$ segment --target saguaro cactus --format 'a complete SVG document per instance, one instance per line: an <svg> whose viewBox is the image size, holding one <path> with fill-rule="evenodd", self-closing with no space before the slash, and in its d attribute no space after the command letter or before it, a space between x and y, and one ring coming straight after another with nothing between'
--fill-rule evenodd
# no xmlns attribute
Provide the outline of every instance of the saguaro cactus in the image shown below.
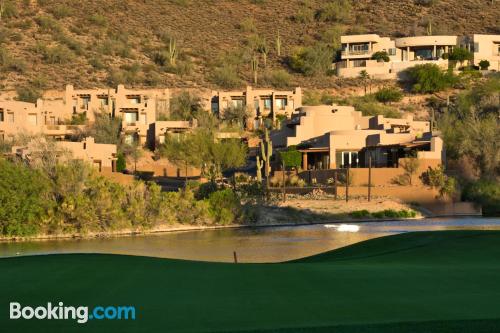
<svg viewBox="0 0 500 333"><path fill-rule="evenodd" d="M257 163L256 162L257 169L256 167L257 180L259 184L262 184L262 168L264 164L263 160L261 160L259 156L256 157Z"/></svg>
<svg viewBox="0 0 500 333"><path fill-rule="evenodd" d="M432 35L432 20L429 19L426 29L427 35L430 36Z"/></svg>
<svg viewBox="0 0 500 333"><path fill-rule="evenodd" d="M176 43L175 39L170 38L169 43L168 56L169 54L169 62L171 66L175 66L176 60L178 54L177 52Z"/></svg>
<svg viewBox="0 0 500 333"><path fill-rule="evenodd" d="M261 141L261 150L262 160L264 161L265 165L264 172L265 170L266 182L267 188L269 188L269 178L271 170L270 161L273 151L272 145L272 141L270 140L269 135L267 128L265 128L265 131L264 140Z"/></svg>
<svg viewBox="0 0 500 333"><path fill-rule="evenodd" d="M253 74L254 84L257 84L258 80L258 60L256 56L255 55L252 57L251 64L252 72Z"/></svg>
<svg viewBox="0 0 500 333"><path fill-rule="evenodd" d="M281 43L281 39L279 30L278 29L276 40L276 49L278 57L282 56L281 55L281 48L282 44Z"/></svg>

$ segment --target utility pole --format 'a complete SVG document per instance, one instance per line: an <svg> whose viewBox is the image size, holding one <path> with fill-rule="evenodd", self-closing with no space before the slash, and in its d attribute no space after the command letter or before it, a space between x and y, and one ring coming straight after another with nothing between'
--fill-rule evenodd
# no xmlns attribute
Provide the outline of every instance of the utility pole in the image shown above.
<svg viewBox="0 0 500 333"><path fill-rule="evenodd" d="M349 166L350 166L348 163L346 170L346 175L345 179L346 183L345 186L346 184L345 198L347 204L349 197L348 191L349 189Z"/></svg>
<svg viewBox="0 0 500 333"><path fill-rule="evenodd" d="M368 150L369 156L369 162L368 179L368 200L370 203L371 199L371 181L372 163L372 157L371 150Z"/></svg>

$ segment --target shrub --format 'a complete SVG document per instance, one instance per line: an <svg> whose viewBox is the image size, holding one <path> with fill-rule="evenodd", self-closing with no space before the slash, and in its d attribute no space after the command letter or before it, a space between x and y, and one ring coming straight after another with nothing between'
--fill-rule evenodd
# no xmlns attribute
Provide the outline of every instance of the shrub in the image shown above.
<svg viewBox="0 0 500 333"><path fill-rule="evenodd" d="M385 51L378 51L373 54L371 58L374 60L376 60L379 62L389 62L390 60L388 53Z"/></svg>
<svg viewBox="0 0 500 333"><path fill-rule="evenodd" d="M41 32L48 33L60 32L63 30L62 29L58 22L52 18L48 16L40 16L36 18L35 17L35 22L39 25Z"/></svg>
<svg viewBox="0 0 500 333"><path fill-rule="evenodd" d="M290 147L285 151L280 152L280 157L282 161L285 165L285 168L297 168L297 169L301 166L302 162L302 153L297 150L296 147Z"/></svg>
<svg viewBox="0 0 500 333"><path fill-rule="evenodd" d="M496 216L500 216L500 185L498 182L485 180L481 180L479 181L470 183L465 186L462 196L464 200L469 200L478 203L482 205L484 215Z"/></svg>
<svg viewBox="0 0 500 333"><path fill-rule="evenodd" d="M210 213L214 219L217 224L228 224L234 222L240 216L241 212L241 205L239 199L233 191L229 189L225 189L211 193L208 198L209 208Z"/></svg>
<svg viewBox="0 0 500 333"><path fill-rule="evenodd" d="M473 53L468 50L464 48L460 47L457 47L453 49L453 50L449 55L449 60L457 61L461 64L466 61L474 59L473 58Z"/></svg>
<svg viewBox="0 0 500 333"><path fill-rule="evenodd" d="M429 187L438 189L440 197L453 196L457 190L457 186L455 178L452 177L445 174L443 166L436 167L438 168L433 168L429 167L428 169L421 177L424 184L429 186Z"/></svg>
<svg viewBox="0 0 500 333"><path fill-rule="evenodd" d="M108 22L106 17L100 14L94 13L96 14L91 15L88 20L90 23L96 26L103 27L107 26Z"/></svg>
<svg viewBox="0 0 500 333"><path fill-rule="evenodd" d="M414 2L415 4L427 7L430 7L438 3L438 0L414 0Z"/></svg>
<svg viewBox="0 0 500 333"><path fill-rule="evenodd" d="M242 20L238 26L238 28L244 32L251 33L249 32L255 33L257 30L255 23L255 21L251 18L246 18Z"/></svg>
<svg viewBox="0 0 500 333"><path fill-rule="evenodd" d="M451 71L444 72L436 64L424 64L422 65L418 65L408 69L407 71L413 91L417 93L432 93L444 90L450 87L458 81Z"/></svg>
<svg viewBox="0 0 500 333"><path fill-rule="evenodd" d="M41 97L41 92L34 88L33 87L21 86L16 89L17 95L17 96L16 100L26 102L35 103L39 97L40 99Z"/></svg>
<svg viewBox="0 0 500 333"><path fill-rule="evenodd" d="M73 9L70 7L66 5L62 4L59 5L51 6L48 11L52 14L55 18L60 19L70 16L73 14Z"/></svg>
<svg viewBox="0 0 500 333"><path fill-rule="evenodd" d="M212 82L219 86L219 87L227 89L236 88L241 85L241 81L238 75L235 67L230 65L224 65L219 67L214 70L211 78Z"/></svg>
<svg viewBox="0 0 500 333"><path fill-rule="evenodd" d="M126 161L125 156L123 153L119 153L117 156L116 167L116 171L119 172L123 172L126 168Z"/></svg>
<svg viewBox="0 0 500 333"><path fill-rule="evenodd" d="M209 198L211 194L217 191L218 189L217 184L214 182L208 182L199 185L195 194L195 198L198 200L203 200Z"/></svg>
<svg viewBox="0 0 500 333"><path fill-rule="evenodd" d="M317 14L317 18L323 21L336 22L346 22L350 17L351 5L349 0L335 0L327 2L318 12Z"/></svg>
<svg viewBox="0 0 500 333"><path fill-rule="evenodd" d="M365 210L357 210L359 211L354 211L349 214L351 217L356 218L361 218L370 217L371 215L369 211Z"/></svg>
<svg viewBox="0 0 500 333"><path fill-rule="evenodd" d="M62 45L58 45L53 47L43 47L40 51L42 52L42 56L44 61L50 64L64 64L70 62L74 59L74 55L72 51L67 47Z"/></svg>
<svg viewBox="0 0 500 333"><path fill-rule="evenodd" d="M289 65L294 71L302 73L305 75L310 76L318 74L325 74L331 66L333 55L333 51L327 45L320 43L318 43L313 46L296 48L288 60Z"/></svg>
<svg viewBox="0 0 500 333"><path fill-rule="evenodd" d="M266 81L268 81L273 87L278 88L285 88L290 86L291 76L288 72L282 69L278 69L280 70L275 70L270 73L270 74L266 76Z"/></svg>
<svg viewBox="0 0 500 333"><path fill-rule="evenodd" d="M487 70L489 68L490 64L491 63L487 60L482 60L479 62L479 66L481 70Z"/></svg>
<svg viewBox="0 0 500 333"><path fill-rule="evenodd" d="M380 102L384 103L384 104L392 102L399 102L403 97L403 93L398 89L396 88L386 87L381 89L375 93L375 98Z"/></svg>
<svg viewBox="0 0 500 333"><path fill-rule="evenodd" d="M293 18L296 22L305 23L309 23L314 21L314 11L311 9L307 7L301 7L296 13Z"/></svg>
<svg viewBox="0 0 500 333"><path fill-rule="evenodd" d="M3 6L2 19L7 19L12 17L16 17L18 14L18 12L15 2L8 0L6 1L1 1L3 2Z"/></svg>

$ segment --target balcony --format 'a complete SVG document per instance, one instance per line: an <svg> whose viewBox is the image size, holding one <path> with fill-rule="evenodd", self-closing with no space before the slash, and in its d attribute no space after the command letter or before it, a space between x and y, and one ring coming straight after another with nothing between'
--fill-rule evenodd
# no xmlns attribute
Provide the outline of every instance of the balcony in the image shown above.
<svg viewBox="0 0 500 333"><path fill-rule="evenodd" d="M366 50L343 50L341 51L341 55L342 57L347 56L355 56L364 55L368 55L372 53L370 49L369 51L368 49Z"/></svg>

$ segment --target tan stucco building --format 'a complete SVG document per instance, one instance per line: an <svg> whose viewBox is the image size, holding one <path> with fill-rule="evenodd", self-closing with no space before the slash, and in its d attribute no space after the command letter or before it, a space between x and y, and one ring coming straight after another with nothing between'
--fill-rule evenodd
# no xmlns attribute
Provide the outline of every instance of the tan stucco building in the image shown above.
<svg viewBox="0 0 500 333"><path fill-rule="evenodd" d="M341 36L342 50L340 54L340 61L334 64L337 74L342 77L357 77L364 69L372 78L383 79L397 79L401 72L416 65L430 63L435 64L444 69L448 68L449 63L444 55L450 54L457 45L465 46L473 52L474 57L473 62L476 66L482 60L488 60L491 64L490 69L498 70L500 35L474 35L470 37L446 36L418 36L397 38L393 39L373 34L364 34L362 35L353 35ZM377 52L386 52L390 58L388 62L373 60L372 55Z"/></svg>
<svg viewBox="0 0 500 333"><path fill-rule="evenodd" d="M363 116L360 112L349 106L329 105L300 107L298 113L280 130L272 133L273 144L278 150L295 145L302 154L302 169L307 170L314 170L344 168L348 167L355 168L367 167L368 162L367 151L371 151L373 158L373 167L398 167L398 160L415 154L419 159L434 160L439 165L444 158L443 144L442 139L432 134L429 121L416 121L410 116L400 119L381 116Z"/></svg>

